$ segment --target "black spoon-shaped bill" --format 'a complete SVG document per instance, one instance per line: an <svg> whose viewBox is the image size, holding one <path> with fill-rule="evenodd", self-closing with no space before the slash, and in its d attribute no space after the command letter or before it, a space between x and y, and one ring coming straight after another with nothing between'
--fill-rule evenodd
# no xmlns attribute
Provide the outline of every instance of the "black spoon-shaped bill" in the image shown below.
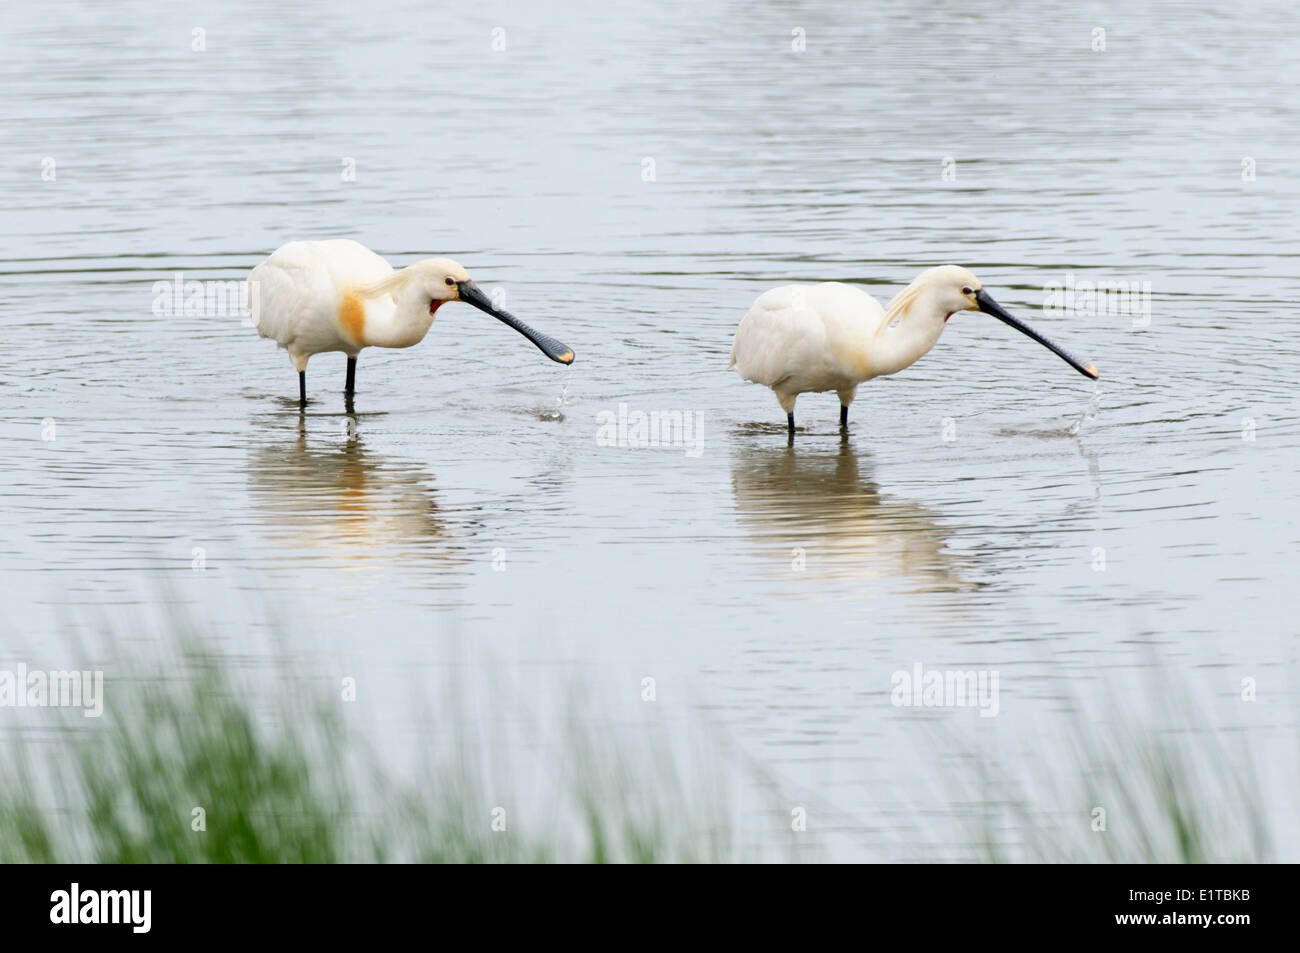
<svg viewBox="0 0 1300 953"><path fill-rule="evenodd" d="M1055 353L1080 373L1092 380L1097 380L1099 376L1097 368L1090 362L1081 361L1053 342L1010 314L982 288L975 293L975 298L980 310L995 317L1039 343Z"/></svg>
<svg viewBox="0 0 1300 953"><path fill-rule="evenodd" d="M497 308L483 291L471 281L458 282L459 300L472 305L500 320L524 336L542 351L551 360L567 365L572 363L574 359L573 350L554 338L532 328L503 309Z"/></svg>

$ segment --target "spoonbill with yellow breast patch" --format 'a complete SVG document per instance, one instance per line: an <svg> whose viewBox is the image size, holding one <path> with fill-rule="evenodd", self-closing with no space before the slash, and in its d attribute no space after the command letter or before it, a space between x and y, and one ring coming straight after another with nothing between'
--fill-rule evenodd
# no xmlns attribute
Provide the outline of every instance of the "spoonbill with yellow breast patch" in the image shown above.
<svg viewBox="0 0 1300 953"><path fill-rule="evenodd" d="M840 425L847 429L847 413L860 383L876 377L893 374L913 364L936 344L949 318L959 310L987 312L1051 350L1086 377L1096 380L1099 373L1093 364L1079 360L1008 313L986 292L977 278L966 268L949 265L927 269L892 300L887 310L862 289L835 281L811 286L788 285L768 290L756 300L737 328L729 365L745 379L771 388L787 415L788 431L793 438L795 401L800 393L836 391L841 403Z"/></svg>
<svg viewBox="0 0 1300 953"><path fill-rule="evenodd" d="M364 347L406 348L420 342L427 333L440 306L449 301L463 301L490 314L526 337L553 361L568 365L575 359L573 351L555 339L533 329L493 303L457 262L442 258L428 258L396 271L385 259L353 240L288 242L252 270L249 281L249 302L259 334L287 349L299 376L300 404L306 404L306 366L312 354L339 350L347 355L346 395L354 392L357 356Z"/></svg>

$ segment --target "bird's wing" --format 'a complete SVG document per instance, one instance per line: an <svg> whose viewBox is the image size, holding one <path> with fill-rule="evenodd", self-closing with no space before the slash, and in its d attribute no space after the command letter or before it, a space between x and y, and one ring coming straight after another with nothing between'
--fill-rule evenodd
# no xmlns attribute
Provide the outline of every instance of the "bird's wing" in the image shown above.
<svg viewBox="0 0 1300 953"><path fill-rule="evenodd" d="M850 378L861 378L864 372L863 356L869 348L870 342L886 320L886 312L879 302L859 286L836 282L828 282L814 286L809 295L810 304L821 317L830 355L826 365L831 372Z"/></svg>
<svg viewBox="0 0 1300 953"><path fill-rule="evenodd" d="M340 291L353 285L373 282L388 276L393 270L386 260L351 239L287 243L251 271L249 279L249 312L256 301L257 313L253 315L259 334L293 350L295 340L310 348L320 344L316 339L335 336Z"/></svg>
<svg viewBox="0 0 1300 953"><path fill-rule="evenodd" d="M315 242L313 250L321 266L328 272L335 287L340 291L359 284L370 284L391 275L394 269L385 259L359 243L352 240L343 239Z"/></svg>
<svg viewBox="0 0 1300 953"><path fill-rule="evenodd" d="M816 377L843 372L838 357L837 339L849 332L862 333L872 322L873 314L882 310L873 298L858 288L838 283L825 283L816 285L790 285L771 289L759 297L742 320L737 331L731 354L731 367L747 380L767 386L779 386L796 368L803 376Z"/></svg>
<svg viewBox="0 0 1300 953"><path fill-rule="evenodd" d="M825 349L825 329L817 311L809 306L809 286L790 285L772 289L759 296L741 322L736 334L731 355L731 367L747 380L770 387L779 383L788 373L790 367Z"/></svg>
<svg viewBox="0 0 1300 953"><path fill-rule="evenodd" d="M260 336L276 340L281 346L290 347L299 333L319 322L330 305L331 283L310 243L294 242L283 246L250 272L248 290L248 308Z"/></svg>

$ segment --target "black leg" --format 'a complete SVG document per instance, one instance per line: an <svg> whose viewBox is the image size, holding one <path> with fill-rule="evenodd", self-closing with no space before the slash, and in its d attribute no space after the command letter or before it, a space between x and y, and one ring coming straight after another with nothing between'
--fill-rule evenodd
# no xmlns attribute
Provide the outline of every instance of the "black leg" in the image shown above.
<svg viewBox="0 0 1300 953"><path fill-rule="evenodd" d="M347 364L345 394L350 395L354 394L355 384L355 376L357 360L355 357L348 357Z"/></svg>
<svg viewBox="0 0 1300 953"><path fill-rule="evenodd" d="M794 416L792 412L787 415L788 427L788 432L791 437L793 437L795 430Z"/></svg>
<svg viewBox="0 0 1300 953"><path fill-rule="evenodd" d="M847 428L848 420L848 407L845 405L841 405L840 412L840 426L845 429Z"/></svg>
<svg viewBox="0 0 1300 953"><path fill-rule="evenodd" d="M303 405L307 404L305 370L299 372L300 396L300 404Z"/></svg>

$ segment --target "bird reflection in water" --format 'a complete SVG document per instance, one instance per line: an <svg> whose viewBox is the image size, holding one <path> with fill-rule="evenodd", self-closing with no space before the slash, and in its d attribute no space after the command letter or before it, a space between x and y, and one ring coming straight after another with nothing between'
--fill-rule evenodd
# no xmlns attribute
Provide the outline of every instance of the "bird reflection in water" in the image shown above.
<svg viewBox="0 0 1300 953"><path fill-rule="evenodd" d="M962 576L962 560L947 550L947 535L932 512L913 503L881 496L868 467L845 438L829 453L790 448L747 447L732 454L733 493L739 522L752 536L757 557L770 562L773 576L785 577L805 592L808 579L832 583L817 590L840 589L854 596L873 593L883 585L908 592L962 593L976 587Z"/></svg>
<svg viewBox="0 0 1300 953"><path fill-rule="evenodd" d="M469 566L465 543L473 528L470 522L455 517L439 504L431 475L420 465L368 452L357 416L349 399L344 416L312 418L314 433L309 435L307 414L297 414L296 437L290 442L268 441L252 449L248 469L254 503L272 540L278 545L306 552L308 560L324 560L349 569L381 572L392 563L423 566L454 576ZM333 433L321 422L338 421Z"/></svg>

